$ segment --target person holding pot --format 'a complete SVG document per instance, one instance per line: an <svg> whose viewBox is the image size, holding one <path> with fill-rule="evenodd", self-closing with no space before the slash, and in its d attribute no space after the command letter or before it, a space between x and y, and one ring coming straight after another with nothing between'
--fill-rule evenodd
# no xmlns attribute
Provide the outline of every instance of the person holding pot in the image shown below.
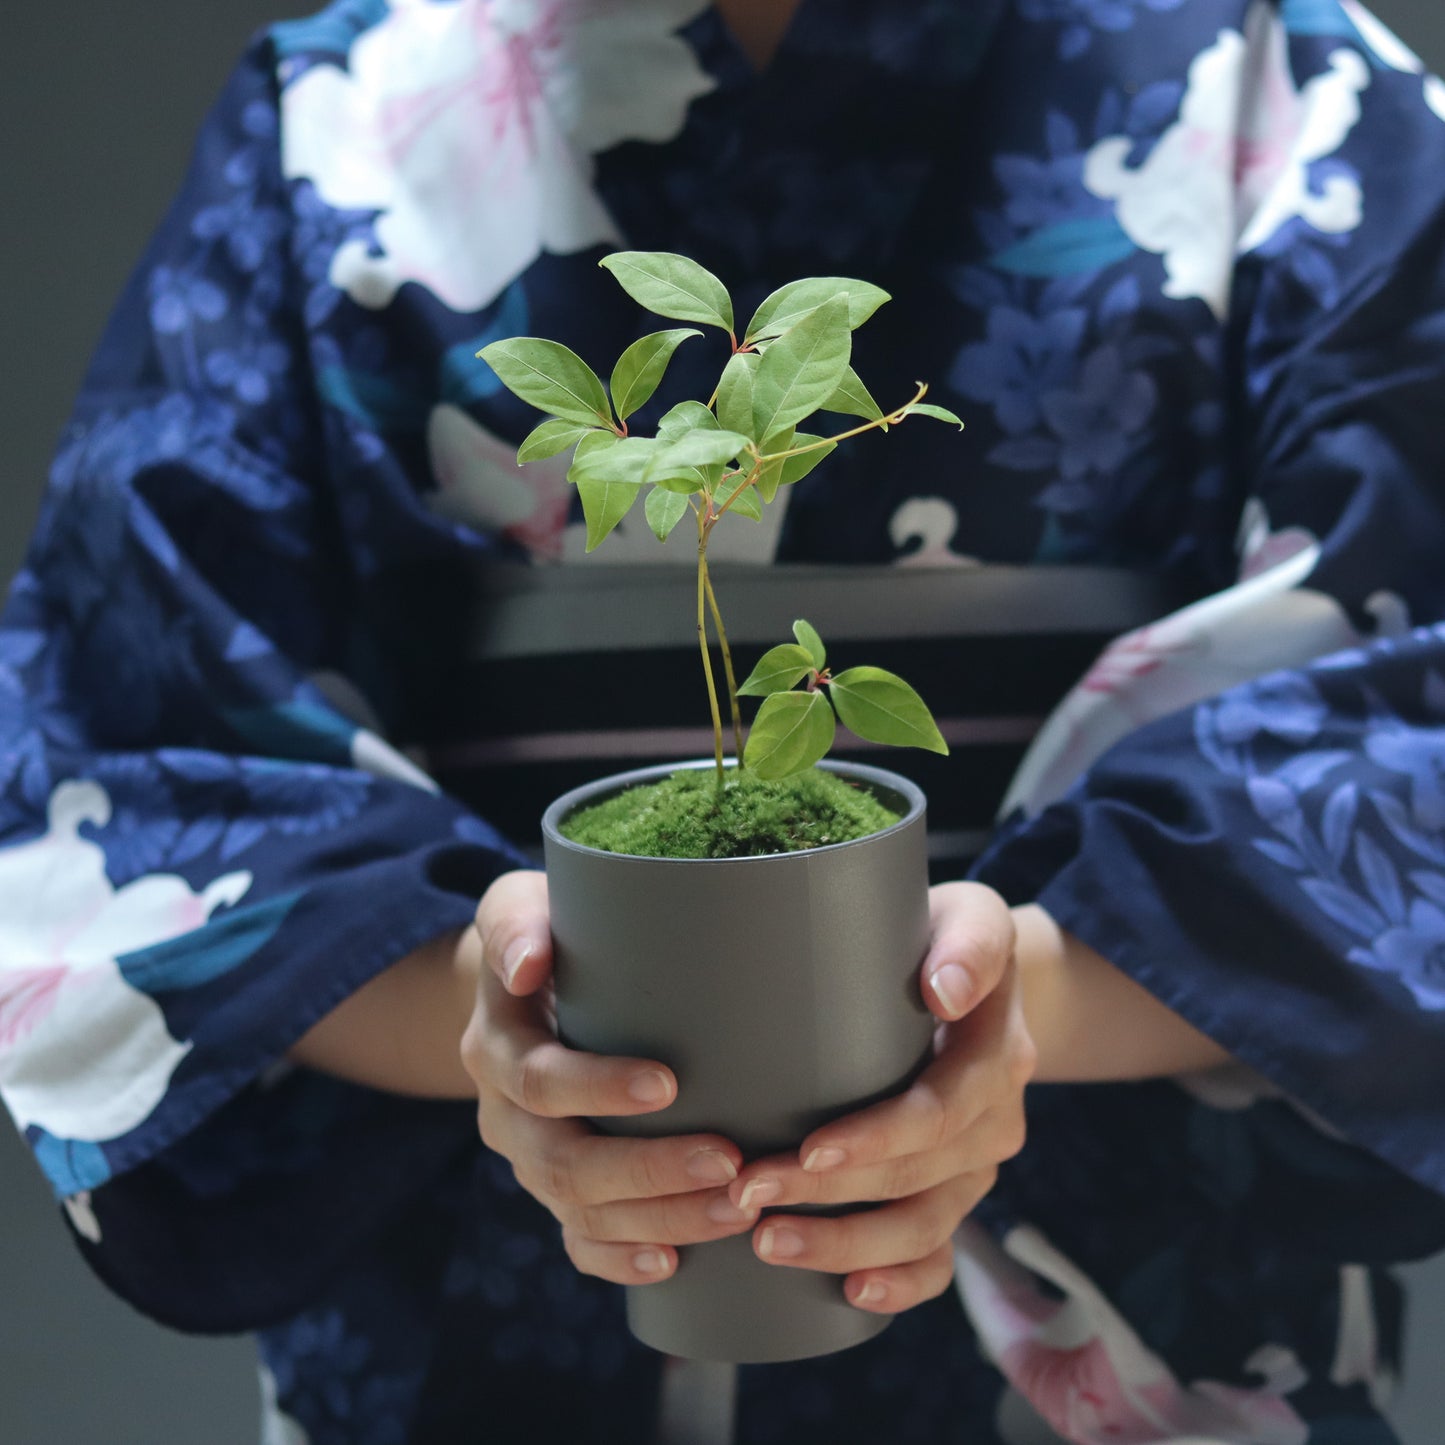
<svg viewBox="0 0 1445 1445"><path fill-rule="evenodd" d="M852 1307L897 1316L890 1330L846 1355L743 1371L738 1432L745 1441L1390 1440L1377 1404L1398 1346L1399 1294L1386 1266L1445 1245L1445 783L1445 517L1434 427L1443 396L1445 88L1362 8L1229 0L998 0L897 9L875 0L704 6L696 0L344 0L259 38L216 105L177 203L120 303L60 449L39 527L0 626L0 1087L101 1278L144 1311L184 1329L259 1332L273 1437L363 1445L484 1438L643 1441L652 1431L660 1360L626 1337L614 1284L665 1279L686 1243L746 1233L769 1266L836 1274ZM935 1058L907 1092L817 1130L795 1154L746 1161L727 1138L607 1139L581 1120L667 1109L678 1083L664 1063L568 1051L549 1024L546 883L499 822L509 769L483 750L463 799L386 739L483 719L503 729L515 698L471 685L465 646L478 572L497 562L585 565L561 472L512 465L529 420L472 359L488 341L529 331L614 356L641 324L594 264L620 242L693 255L751 298L821 269L873 279L893 294L859 363L879 393L909 395L919 373L969 421L963 439L909 427L795 484L776 530L742 537L753 560L1023 569L1042 581L1083 565L1146 577L1176 601L1129 626L1055 712L1017 774L971 878L938 886L918 989L939 1023ZM989 666L1042 679L1058 650L1005 616ZM998 761L960 748L959 795ZM823 1219L799 1205L877 1203Z"/></svg>

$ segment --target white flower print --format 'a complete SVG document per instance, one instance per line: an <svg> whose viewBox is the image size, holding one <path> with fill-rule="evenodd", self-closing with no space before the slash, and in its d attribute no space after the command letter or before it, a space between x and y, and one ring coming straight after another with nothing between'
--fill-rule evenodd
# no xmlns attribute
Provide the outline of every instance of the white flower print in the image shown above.
<svg viewBox="0 0 1445 1445"><path fill-rule="evenodd" d="M181 876L151 874L114 889L106 875L103 849L78 834L82 824L103 825L111 815L110 798L96 782L64 782L51 794L46 835L0 852L0 892L11 903L0 917L0 1091L19 1129L36 1124L58 1138L96 1142L112 1139L143 1123L163 1097L174 1069L191 1047L171 1037L157 1002L125 982L117 958L201 927L217 907L237 903L252 885L250 872L226 873L197 894Z"/></svg>
<svg viewBox="0 0 1445 1445"><path fill-rule="evenodd" d="M1323 233L1345 233L1358 227L1363 212L1359 182L1344 174L1330 175L1315 189L1309 173L1310 164L1336 152L1359 120L1359 95L1369 83L1369 67L1358 52L1342 47L1330 56L1330 69L1296 88L1289 64L1287 34L1276 5L1256 0L1246 15L1243 33L1227 30L1192 63L1180 115L1140 166L1128 164L1133 139L1114 135L1095 144L1086 158L1084 183L1095 195L1116 201L1118 223L1139 246L1164 257L1167 296L1180 299L1201 297L1220 318L1227 311L1234 257L1260 247L1296 216Z"/></svg>
<svg viewBox="0 0 1445 1445"><path fill-rule="evenodd" d="M1424 76L1423 87L1424 98L1431 111L1445 121L1445 81L1438 75L1425 73L1425 63L1409 46L1357 0L1340 0L1341 7L1361 37L1381 63L1401 72Z"/></svg>
<svg viewBox="0 0 1445 1445"><path fill-rule="evenodd" d="M281 97L283 170L288 177L308 177L325 203L340 210L376 210L375 245L353 237L335 251L330 280L364 307L383 308L404 282L418 282L457 312L483 309L543 251L566 253L620 238L592 188L592 156L626 140L667 141L681 130L689 103L713 86L676 30L705 7L698 0L393 0L387 17L355 39L345 69L324 63L311 67L285 88Z"/></svg>
<svg viewBox="0 0 1445 1445"><path fill-rule="evenodd" d="M1318 561L1321 545L1305 532L1303 542L1265 571L1115 640L1049 717L1020 766L1000 810L1001 817L1019 806L1032 815L1057 799L1099 757L1131 730L1251 679L1359 644L1363 639L1339 604L1329 595L1302 585Z"/></svg>

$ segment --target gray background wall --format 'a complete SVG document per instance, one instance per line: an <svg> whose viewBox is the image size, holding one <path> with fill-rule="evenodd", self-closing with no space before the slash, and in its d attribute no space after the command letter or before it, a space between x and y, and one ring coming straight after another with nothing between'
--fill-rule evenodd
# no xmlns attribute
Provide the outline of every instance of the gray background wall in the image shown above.
<svg viewBox="0 0 1445 1445"><path fill-rule="evenodd" d="M8 61L0 99L0 193L6 197L0 323L6 383L0 390L0 432L6 447L0 486L0 580L11 576L20 559L54 440L106 312L179 178L196 124L249 34L266 21L318 8L304 0L148 0L139 5L34 5L7 0L0 4L0 54ZM255 1445L254 1353L247 1342L190 1340L146 1323L108 1296L85 1272L19 1139L0 1120L0 1445ZM1445 1393L1436 1364L1445 1335L1445 1260L1415 1270L1417 1326L1398 1417L1406 1445L1434 1445L1445 1436ZM1375 8L1440 69L1445 69L1445 9L1438 0L1378 0Z"/></svg>

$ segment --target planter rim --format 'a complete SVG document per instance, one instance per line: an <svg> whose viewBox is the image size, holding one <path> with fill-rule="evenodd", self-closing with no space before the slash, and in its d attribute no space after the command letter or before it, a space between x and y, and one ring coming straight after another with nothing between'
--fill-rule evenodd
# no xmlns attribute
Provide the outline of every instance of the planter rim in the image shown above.
<svg viewBox="0 0 1445 1445"><path fill-rule="evenodd" d="M860 763L825 759L815 767L883 787L901 796L909 805L902 816L889 826L854 839L807 848L756 855L700 859L611 852L575 842L561 834L559 825L569 814L601 797L664 778L680 771L715 768L715 759L709 758L654 765L604 777L579 786L553 800L542 817L542 832L548 844L580 853L618 861L691 867L759 865L783 859L809 858L876 841L912 825L926 810L926 799L920 787L911 780L890 770ZM736 767L735 760L729 758L724 766Z"/></svg>

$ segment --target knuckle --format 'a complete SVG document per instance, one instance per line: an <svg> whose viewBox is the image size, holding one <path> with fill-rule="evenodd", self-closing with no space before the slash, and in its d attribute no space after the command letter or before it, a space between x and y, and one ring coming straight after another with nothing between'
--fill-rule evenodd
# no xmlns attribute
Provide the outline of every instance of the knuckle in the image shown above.
<svg viewBox="0 0 1445 1445"><path fill-rule="evenodd" d="M919 1152L941 1146L950 1137L951 1127L948 1108L942 1096L934 1086L921 1078L910 1087L909 1096L922 1138Z"/></svg>
<svg viewBox="0 0 1445 1445"><path fill-rule="evenodd" d="M549 1110L549 1083L546 1059L539 1050L534 1048L523 1053L517 1063L513 1078L513 1096L523 1109L535 1115L545 1116Z"/></svg>
<svg viewBox="0 0 1445 1445"><path fill-rule="evenodd" d="M484 1146L493 1151L500 1153L498 1132L494 1113L487 1103L479 1103L477 1114L477 1122L478 1134Z"/></svg>
<svg viewBox="0 0 1445 1445"><path fill-rule="evenodd" d="M481 1053L480 1026L477 1016L473 1013L464 1031L459 1044L459 1054L464 1065L473 1077L477 1077L478 1070L476 1066L479 1062Z"/></svg>
<svg viewBox="0 0 1445 1445"><path fill-rule="evenodd" d="M571 1160L561 1154L547 1153L537 1163L537 1178L546 1197L566 1204L579 1203L578 1197L576 1169Z"/></svg>
<svg viewBox="0 0 1445 1445"><path fill-rule="evenodd" d="M1008 1080L1012 1090L1022 1091L1032 1080L1036 1071L1038 1062L1038 1049L1036 1043L1025 1032L1015 1041L1010 1053L1008 1063Z"/></svg>
<svg viewBox="0 0 1445 1445"><path fill-rule="evenodd" d="M607 1241L613 1237L608 1221L608 1212L604 1206L564 1204L565 1222L576 1229L589 1240L598 1241Z"/></svg>
<svg viewBox="0 0 1445 1445"><path fill-rule="evenodd" d="M918 1193L922 1185L924 1166L923 1158L918 1155L909 1155L890 1164L885 1171L882 1182L882 1197L890 1199L902 1199Z"/></svg>
<svg viewBox="0 0 1445 1445"><path fill-rule="evenodd" d="M640 1198L651 1198L669 1193L666 1176L668 1171L664 1160L655 1151L642 1144L632 1149L628 1163L628 1187L634 1196Z"/></svg>
<svg viewBox="0 0 1445 1445"><path fill-rule="evenodd" d="M658 1212L657 1242L673 1244L695 1242L700 1234L694 1214L693 1201L686 1195L666 1195L657 1200Z"/></svg>
<svg viewBox="0 0 1445 1445"><path fill-rule="evenodd" d="M999 1162L1017 1157L1023 1151L1027 1138L1027 1122L1023 1111L1019 1109L1009 1111L1004 1122L999 1143Z"/></svg>
<svg viewBox="0 0 1445 1445"><path fill-rule="evenodd" d="M931 1254L938 1246L941 1240L948 1237L957 1223L952 1211L938 1208L909 1210L904 1218L900 1232L901 1248L906 1259L910 1261L920 1260Z"/></svg>

